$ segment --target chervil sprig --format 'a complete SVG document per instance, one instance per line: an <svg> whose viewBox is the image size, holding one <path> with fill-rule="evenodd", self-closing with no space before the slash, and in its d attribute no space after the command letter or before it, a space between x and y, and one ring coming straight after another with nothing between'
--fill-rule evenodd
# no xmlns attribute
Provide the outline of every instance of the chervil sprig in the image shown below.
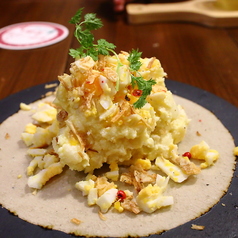
<svg viewBox="0 0 238 238"><path fill-rule="evenodd" d="M146 103L147 102L146 99L148 95L150 95L152 88L153 85L156 84L156 81L152 79L148 80L149 81L142 79L144 78L140 76L138 77L134 76L133 73L134 72L138 73L138 71L140 68L142 64L140 61L141 55L143 53L133 49L130 53L128 59L128 60L130 63L130 70L132 71L131 78L131 83L133 88L138 87L138 89L142 91L142 94L138 100L133 104L135 108L139 108L143 107Z"/></svg>
<svg viewBox="0 0 238 238"><path fill-rule="evenodd" d="M96 17L96 14L92 13L85 14L84 19L82 19L82 14L83 8L82 8L77 11L77 12L74 17L71 18L70 23L75 24L75 30L74 34L80 44L80 47L76 49L70 49L70 53L69 54L74 58L89 56L91 56L95 61L98 60L98 55L109 55L112 51L115 55L114 49L117 47L113 44L108 42L104 39L97 40L97 44L94 43L94 35L92 34L92 30L96 30L102 27L103 25L100 19Z"/></svg>
<svg viewBox="0 0 238 238"><path fill-rule="evenodd" d="M129 54L128 60L130 63L130 69L133 71L138 71L142 64L139 60L141 58L142 52L137 51L139 50L132 49L132 50Z"/></svg>
<svg viewBox="0 0 238 238"><path fill-rule="evenodd" d="M143 79L142 77L136 77L132 75L131 76L132 82L132 86L134 89L137 84L138 89L142 91L142 94L138 100L133 104L135 108L139 108L143 107L146 103L147 102L146 99L148 95L150 95L152 88L153 85L156 84L156 81L152 79L148 80L148 81Z"/></svg>

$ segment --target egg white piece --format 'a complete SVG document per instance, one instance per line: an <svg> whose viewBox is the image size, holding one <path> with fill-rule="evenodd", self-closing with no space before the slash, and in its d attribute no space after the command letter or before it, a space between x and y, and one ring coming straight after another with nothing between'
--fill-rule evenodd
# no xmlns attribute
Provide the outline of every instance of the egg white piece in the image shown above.
<svg viewBox="0 0 238 238"><path fill-rule="evenodd" d="M98 197L98 190L97 188L93 188L89 190L88 197L88 205L91 206L96 204Z"/></svg>
<svg viewBox="0 0 238 238"><path fill-rule="evenodd" d="M39 189L41 189L49 179L53 177L58 174L62 173L63 169L63 167L61 163L59 162L57 163L52 164L47 168L42 170L38 173L35 175L29 177L28 180L28 186L32 188Z"/></svg>
<svg viewBox="0 0 238 238"><path fill-rule="evenodd" d="M118 189L113 188L108 190L102 195L98 198L96 204L99 206L102 213L106 213L108 210L116 200L117 196Z"/></svg>
<svg viewBox="0 0 238 238"><path fill-rule="evenodd" d="M156 166L157 166L166 174L175 182L180 183L186 180L189 176L190 175L185 174L182 170L182 169L177 166L169 161L169 160L162 158L158 157L155 162Z"/></svg>
<svg viewBox="0 0 238 238"><path fill-rule="evenodd" d="M86 181L80 181L75 184L75 186L78 190L82 191L83 195L84 196L88 195L90 190L93 188L94 188L95 184L95 182L91 179L90 179Z"/></svg>
<svg viewBox="0 0 238 238"><path fill-rule="evenodd" d="M152 213L158 209L159 209L162 207L171 205L175 202L174 201L172 196L164 196L163 193L164 188L160 188L159 186L149 184L149 185L141 190L138 194L136 198L137 203L142 210L147 213Z"/></svg>

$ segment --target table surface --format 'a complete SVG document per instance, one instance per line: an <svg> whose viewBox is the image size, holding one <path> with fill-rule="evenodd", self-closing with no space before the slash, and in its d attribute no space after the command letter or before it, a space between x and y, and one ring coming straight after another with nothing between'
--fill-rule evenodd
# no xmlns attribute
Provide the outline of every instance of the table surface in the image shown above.
<svg viewBox="0 0 238 238"><path fill-rule="evenodd" d="M31 21L46 21L58 23L66 26L69 30L69 36L64 40L53 45L37 49L23 50L12 50L0 49L0 99L27 88L40 84L56 80L58 75L69 72L70 63L74 60L68 53L70 48L76 48L79 46L73 34L74 30L74 25L68 23L70 19L80 7L84 7L84 13L93 12L102 19L105 26L95 32L95 39L104 38L113 43L117 46L116 51L129 51L134 48L143 52L143 57L150 57L154 56L160 60L163 67L170 79L192 85L212 93L224 99L237 107L238 107L238 27L228 28L207 27L199 24L180 22L170 22L135 25L128 24L126 14L115 14L112 9L112 1L108 0L52 0L48 1L36 0L1 0L0 5L1 13L0 28L15 23Z"/></svg>

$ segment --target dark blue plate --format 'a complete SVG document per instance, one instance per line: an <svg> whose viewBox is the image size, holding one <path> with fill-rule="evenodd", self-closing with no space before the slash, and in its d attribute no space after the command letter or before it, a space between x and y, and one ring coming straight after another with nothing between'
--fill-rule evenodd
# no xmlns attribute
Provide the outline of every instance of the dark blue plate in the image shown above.
<svg viewBox="0 0 238 238"><path fill-rule="evenodd" d="M194 220L158 235L150 235L151 238L202 238L210 237L215 238L233 238L238 237L238 171L237 166L230 186L228 191L215 206L208 211L208 212ZM206 108L215 114L223 124L230 132L234 139L236 145L238 145L238 108L237 108L226 101L208 92L192 86L171 80L166 80L167 88L175 94L188 99ZM0 208L0 237L5 238L69 238L75 236L58 231L45 229L41 227L29 223L13 215L4 208ZM53 89L45 89L45 84L41 84L12 95L0 101L0 123L19 110L19 106L20 102L30 103L37 100L48 91ZM191 224L201 225L205 226L205 229L201 231L191 229ZM225 207L221 205L225 203Z"/></svg>

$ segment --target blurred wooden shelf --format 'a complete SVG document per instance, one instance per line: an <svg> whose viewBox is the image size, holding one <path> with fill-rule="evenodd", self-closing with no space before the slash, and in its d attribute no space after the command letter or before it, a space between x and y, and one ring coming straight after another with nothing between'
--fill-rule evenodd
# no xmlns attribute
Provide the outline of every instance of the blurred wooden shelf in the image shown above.
<svg viewBox="0 0 238 238"><path fill-rule="evenodd" d="M170 3L162 3L140 4L132 3L127 5L126 9L129 23L134 24L140 24L147 23L179 21L184 22L192 22L202 24L207 26L222 27L233 27L238 26L238 10L233 10L235 11L221 9L217 5L215 0L190 0L190 1Z"/></svg>

